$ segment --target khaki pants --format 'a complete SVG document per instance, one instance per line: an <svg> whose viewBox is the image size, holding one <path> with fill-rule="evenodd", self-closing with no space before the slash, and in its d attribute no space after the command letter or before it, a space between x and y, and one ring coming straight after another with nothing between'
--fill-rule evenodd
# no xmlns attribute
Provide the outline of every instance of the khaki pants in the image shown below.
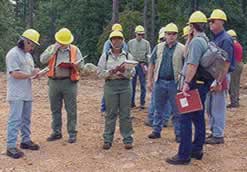
<svg viewBox="0 0 247 172"><path fill-rule="evenodd" d="M239 97L240 83L240 79L243 68L243 64L241 61L240 63L236 63L235 66L235 70L231 73L230 88L229 90L230 98L231 105L237 105L238 107L239 103Z"/></svg>

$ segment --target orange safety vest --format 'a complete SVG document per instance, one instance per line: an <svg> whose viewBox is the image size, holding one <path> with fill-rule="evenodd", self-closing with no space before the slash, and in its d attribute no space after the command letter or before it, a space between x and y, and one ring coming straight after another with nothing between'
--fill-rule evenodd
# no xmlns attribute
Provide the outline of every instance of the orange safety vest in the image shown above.
<svg viewBox="0 0 247 172"><path fill-rule="evenodd" d="M48 77L50 78L54 78L55 76L55 67L56 63L57 53L55 53L51 58L48 63L49 70L47 74ZM70 61L71 63L75 63L77 59L77 47L73 45L70 45ZM74 68L73 67L70 71L70 77L71 81L78 81L80 78L80 74L78 70Z"/></svg>

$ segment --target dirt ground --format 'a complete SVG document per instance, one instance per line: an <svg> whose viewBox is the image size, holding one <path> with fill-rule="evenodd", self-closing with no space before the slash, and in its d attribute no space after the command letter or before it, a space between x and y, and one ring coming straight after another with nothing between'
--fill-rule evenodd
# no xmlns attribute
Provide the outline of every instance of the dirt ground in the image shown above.
<svg viewBox="0 0 247 172"><path fill-rule="evenodd" d="M5 155L6 143L6 127L8 115L8 105L6 101L6 77L4 73L0 73L0 84L1 84L0 97L0 172L56 172L54 171L67 172L126 172L162 172L166 171L173 172L189 172L224 171L229 172L233 171L242 172L247 171L247 106L244 105L247 103L247 92L243 87L241 90L241 107L238 109L227 111L227 122L225 134L225 144L212 146L208 145L205 146L205 155L202 161L193 160L190 166L173 166L166 163L165 159L176 154L178 146L175 141L172 126L165 128L162 133L162 138L154 141L147 138L147 135L151 132L151 128L144 126L143 122L147 114L147 108L142 111L135 109L132 111L134 128L135 132L134 137L134 148L131 150L124 150L118 126L115 134L115 138L112 149L106 151L102 149L102 134L104 126L104 119L101 115L99 110L103 87L103 81L90 77L83 77L80 83L78 99L78 141L74 144L69 144L66 142L68 137L66 129L66 114L63 110L63 139L49 143L45 140L51 132L50 124L51 118L47 93L47 79L37 80L33 81L33 95L34 97L32 119L32 140L40 144L41 148L39 151L24 151L25 157L17 160L13 160ZM247 70L245 66L245 71L242 78L242 87L246 86L247 80Z"/></svg>

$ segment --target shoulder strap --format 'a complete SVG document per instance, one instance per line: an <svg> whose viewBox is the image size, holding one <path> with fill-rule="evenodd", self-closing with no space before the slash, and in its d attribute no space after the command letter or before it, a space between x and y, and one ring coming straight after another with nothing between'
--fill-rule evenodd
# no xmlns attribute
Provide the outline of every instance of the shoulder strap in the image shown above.
<svg viewBox="0 0 247 172"><path fill-rule="evenodd" d="M128 55L129 55L127 51L126 53L126 58L128 61Z"/></svg>
<svg viewBox="0 0 247 172"><path fill-rule="evenodd" d="M109 53L107 52L105 52L106 60L106 64L109 58Z"/></svg>

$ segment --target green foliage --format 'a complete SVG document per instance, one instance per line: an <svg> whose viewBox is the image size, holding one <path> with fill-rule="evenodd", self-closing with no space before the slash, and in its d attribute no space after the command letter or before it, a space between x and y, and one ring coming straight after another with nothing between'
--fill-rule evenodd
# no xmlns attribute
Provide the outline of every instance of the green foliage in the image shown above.
<svg viewBox="0 0 247 172"><path fill-rule="evenodd" d="M23 30L18 23L20 23L14 17L14 10L12 4L11 5L9 1L1 1L0 4L0 36L1 40L0 45L0 71L5 69L5 57L8 50L15 45L19 35L18 33Z"/></svg>

